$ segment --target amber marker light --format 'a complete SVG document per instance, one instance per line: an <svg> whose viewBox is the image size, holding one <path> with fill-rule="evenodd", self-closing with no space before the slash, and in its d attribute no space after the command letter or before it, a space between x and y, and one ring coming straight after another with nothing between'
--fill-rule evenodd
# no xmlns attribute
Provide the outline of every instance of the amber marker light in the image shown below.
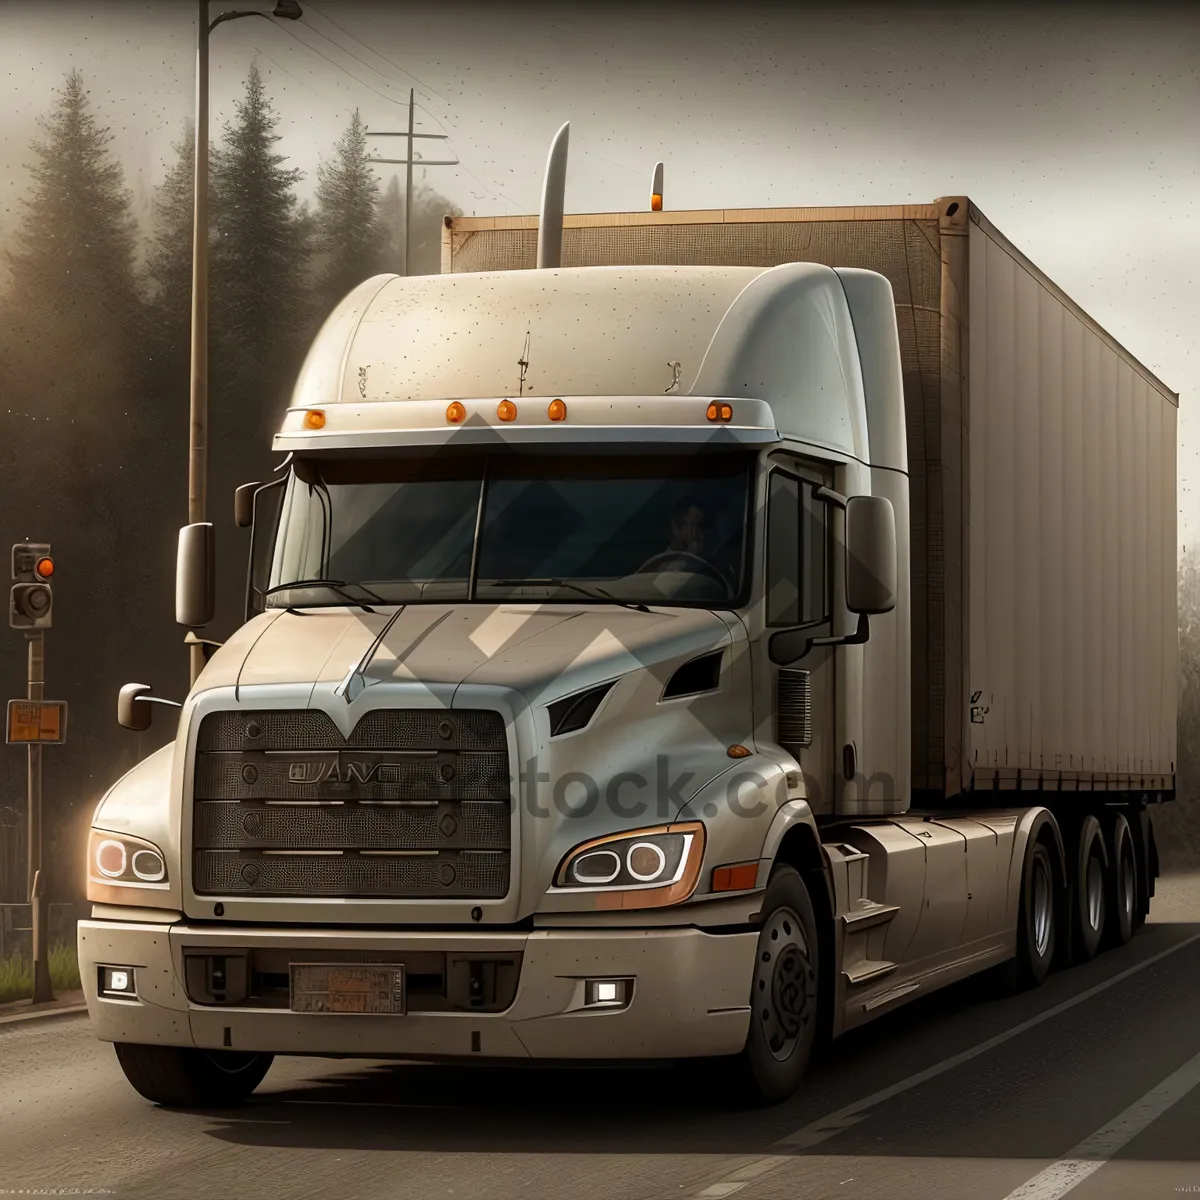
<svg viewBox="0 0 1200 1200"><path fill-rule="evenodd" d="M759 865L757 860L745 863L725 865L714 868L712 876L712 892L741 891L753 889L756 885Z"/></svg>
<svg viewBox="0 0 1200 1200"><path fill-rule="evenodd" d="M517 406L510 400L502 400L497 407L497 415L500 421L505 422L511 422L515 420L517 415Z"/></svg>
<svg viewBox="0 0 1200 1200"><path fill-rule="evenodd" d="M448 423L455 424L462 423L465 419L466 413L465 406L461 403L456 401L449 404L446 411L446 419Z"/></svg>
<svg viewBox="0 0 1200 1200"><path fill-rule="evenodd" d="M306 429L317 430L323 429L326 423L326 416L324 411L320 410L308 410L305 414L303 423Z"/></svg>
<svg viewBox="0 0 1200 1200"><path fill-rule="evenodd" d="M708 405L706 412L706 416L709 421L727 423L732 419L733 412L731 404L713 402Z"/></svg>
<svg viewBox="0 0 1200 1200"><path fill-rule="evenodd" d="M559 422L565 420L567 413L567 409L563 400L559 399L554 399L548 407L548 416L551 422Z"/></svg>
<svg viewBox="0 0 1200 1200"><path fill-rule="evenodd" d="M740 744L734 744L727 748L727 756L734 759L738 759L748 757L752 754L751 750L745 746Z"/></svg>
<svg viewBox="0 0 1200 1200"><path fill-rule="evenodd" d="M52 577L54 573L54 565L52 559L48 557L43 557L38 560L35 566L35 572L38 577L42 579L48 579Z"/></svg>

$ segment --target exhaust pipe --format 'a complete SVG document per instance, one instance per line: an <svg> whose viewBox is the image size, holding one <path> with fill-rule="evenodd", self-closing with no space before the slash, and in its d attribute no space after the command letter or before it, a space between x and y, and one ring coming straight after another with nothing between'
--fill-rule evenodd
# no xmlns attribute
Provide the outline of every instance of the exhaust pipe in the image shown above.
<svg viewBox="0 0 1200 1200"><path fill-rule="evenodd" d="M550 147L545 171L538 232L537 269L560 268L561 259L567 154L569 138L569 121L558 130Z"/></svg>
<svg viewBox="0 0 1200 1200"><path fill-rule="evenodd" d="M663 210L663 175L664 163L658 162L654 169L651 193L651 211L659 212Z"/></svg>

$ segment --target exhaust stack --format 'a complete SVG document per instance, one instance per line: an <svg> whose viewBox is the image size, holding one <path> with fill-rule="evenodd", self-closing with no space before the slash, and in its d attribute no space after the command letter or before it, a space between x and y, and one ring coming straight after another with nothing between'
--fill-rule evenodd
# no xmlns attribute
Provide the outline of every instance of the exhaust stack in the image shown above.
<svg viewBox="0 0 1200 1200"><path fill-rule="evenodd" d="M561 267L561 259L567 154L569 138L569 121L558 130L551 145L546 164L539 221L537 265L538 269Z"/></svg>
<svg viewBox="0 0 1200 1200"><path fill-rule="evenodd" d="M659 212L663 210L663 172L664 166L663 162L658 162L654 169L651 193L651 211Z"/></svg>

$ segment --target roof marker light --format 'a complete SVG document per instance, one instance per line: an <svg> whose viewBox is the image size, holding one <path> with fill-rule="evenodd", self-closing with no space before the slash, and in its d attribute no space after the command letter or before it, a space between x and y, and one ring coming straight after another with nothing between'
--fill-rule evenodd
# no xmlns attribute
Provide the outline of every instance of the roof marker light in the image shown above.
<svg viewBox="0 0 1200 1200"><path fill-rule="evenodd" d="M326 416L324 410L313 409L306 412L304 418L304 427L313 430L319 430L324 428L326 421Z"/></svg>
<svg viewBox="0 0 1200 1200"><path fill-rule="evenodd" d="M727 423L732 419L733 413L732 406L727 403L722 403L712 402L707 406L706 416L709 421Z"/></svg>
<svg viewBox="0 0 1200 1200"><path fill-rule="evenodd" d="M548 416L550 421L555 422L563 421L567 415L567 409L563 399L554 399L547 408Z"/></svg>
<svg viewBox="0 0 1200 1200"><path fill-rule="evenodd" d="M505 399L501 401L497 408L497 415L500 421L505 422L511 422L515 420L517 416L517 407L513 401Z"/></svg>
<svg viewBox="0 0 1200 1200"><path fill-rule="evenodd" d="M446 412L446 419L448 423L455 424L462 423L465 419L466 413L465 406L457 400L448 405Z"/></svg>

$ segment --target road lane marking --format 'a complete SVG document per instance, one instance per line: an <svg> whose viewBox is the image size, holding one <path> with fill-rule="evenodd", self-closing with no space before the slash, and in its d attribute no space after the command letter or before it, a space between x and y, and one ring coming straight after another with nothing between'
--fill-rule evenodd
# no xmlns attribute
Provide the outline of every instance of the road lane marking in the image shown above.
<svg viewBox="0 0 1200 1200"><path fill-rule="evenodd" d="M1165 949L1136 963L1124 970L991 1038L827 1115L780 1139L775 1145L796 1149L806 1149L836 1135L865 1118L867 1110L945 1073L991 1050L1090 999L1199 940L1200 933L1195 933Z"/></svg>
<svg viewBox="0 0 1200 1200"><path fill-rule="evenodd" d="M87 1012L86 1004L70 1006L64 1006L31 1012L0 1016L0 1025L36 1020L76 1015Z"/></svg>
<svg viewBox="0 0 1200 1200"><path fill-rule="evenodd" d="M731 1185L722 1191L709 1190L693 1193L694 1197L714 1198L728 1196L748 1185L752 1180L777 1169L794 1160L797 1151L807 1149L833 1137L866 1119L870 1109L991 1050L1080 1004L1200 940L1200 932L1187 937L1021 1023L987 1040L804 1126L774 1143L782 1152L765 1156L746 1166L733 1169L707 1187L711 1189ZM1035 1200L1032 1196L1020 1200Z"/></svg>
<svg viewBox="0 0 1200 1200"><path fill-rule="evenodd" d="M1101 1128L1069 1150L1066 1155L1011 1192L1004 1200L1057 1200L1093 1174L1127 1144L1200 1083L1200 1052Z"/></svg>

